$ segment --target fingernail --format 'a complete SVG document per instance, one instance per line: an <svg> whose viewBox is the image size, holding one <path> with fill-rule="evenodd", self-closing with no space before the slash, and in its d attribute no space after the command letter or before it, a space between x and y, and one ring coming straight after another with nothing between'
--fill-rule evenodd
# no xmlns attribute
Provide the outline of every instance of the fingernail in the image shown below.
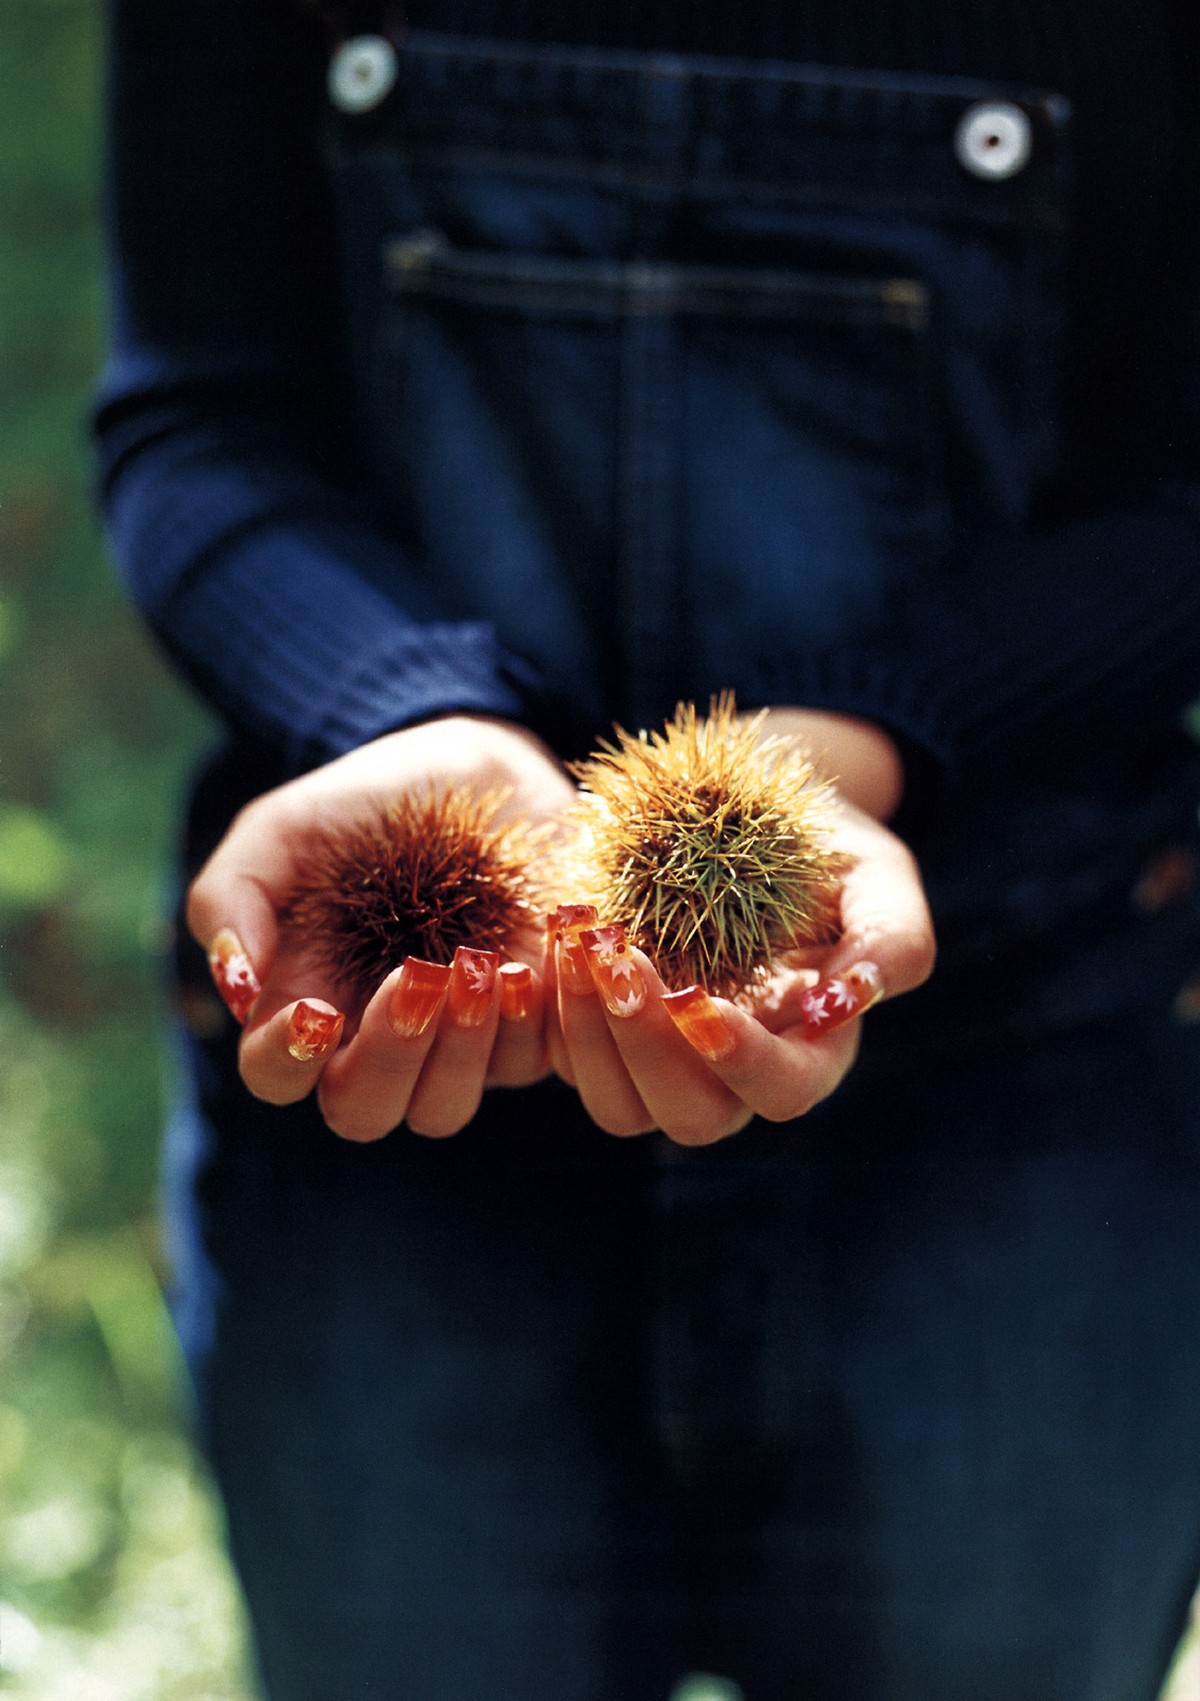
<svg viewBox="0 0 1200 1701"><path fill-rule="evenodd" d="M696 985L681 991L664 995L661 1001L664 1009L691 1046L710 1062L719 1062L730 1057L736 1045L736 1037L728 1018L703 989Z"/></svg>
<svg viewBox="0 0 1200 1701"><path fill-rule="evenodd" d="M461 1027L476 1027L484 1022L489 1013L499 960L498 953L459 947L454 954L447 1004L451 1020Z"/></svg>
<svg viewBox="0 0 1200 1701"><path fill-rule="evenodd" d="M432 963L409 956L403 963L399 977L389 999L388 1017L391 1027L400 1037L415 1038L423 1034L437 1013L451 976L451 966Z"/></svg>
<svg viewBox="0 0 1200 1701"><path fill-rule="evenodd" d="M525 1020L533 1014L536 1006L536 995L533 971L527 964L516 962L507 962L500 965L498 972L501 985L501 1018L511 1021Z"/></svg>
<svg viewBox="0 0 1200 1701"><path fill-rule="evenodd" d="M546 918L546 933L548 946L552 946L562 935L563 931L569 927L583 927L594 926L598 920L598 911L595 905L588 904L564 904L549 913Z"/></svg>
<svg viewBox="0 0 1200 1701"><path fill-rule="evenodd" d="M558 972L560 983L570 992L577 995L594 995L596 989L587 962L586 953L579 937L580 932L586 930L577 924L560 929L558 940ZM592 921L596 918L593 912Z"/></svg>
<svg viewBox="0 0 1200 1701"><path fill-rule="evenodd" d="M801 996L800 1003L801 1020L809 1036L830 1032L860 1015L883 996L883 989L880 971L874 963L863 961L846 970L842 976L823 980Z"/></svg>
<svg viewBox="0 0 1200 1701"><path fill-rule="evenodd" d="M286 1033L287 1050L296 1061L307 1063L323 1058L335 1049L341 1037L345 1020L344 1014L335 1010L323 1009L301 999L294 1007L288 1021Z"/></svg>
<svg viewBox="0 0 1200 1701"><path fill-rule="evenodd" d="M608 1011L615 1016L622 1018L631 1017L645 1007L646 989L644 978L633 956L622 925L592 929L581 929L578 935L592 979Z"/></svg>
<svg viewBox="0 0 1200 1701"><path fill-rule="evenodd" d="M246 951L237 935L230 928L221 928L213 939L208 955L209 966L215 984L230 1011L238 1022L244 1025L251 1009L261 990L261 985Z"/></svg>

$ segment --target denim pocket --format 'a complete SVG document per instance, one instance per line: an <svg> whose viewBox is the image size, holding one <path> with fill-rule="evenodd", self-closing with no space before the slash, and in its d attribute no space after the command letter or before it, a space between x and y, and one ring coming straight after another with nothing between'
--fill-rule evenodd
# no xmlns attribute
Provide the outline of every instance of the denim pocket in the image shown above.
<svg viewBox="0 0 1200 1701"><path fill-rule="evenodd" d="M441 486L411 515L425 555L462 597L491 597L490 614L521 643L540 622L552 647L572 631L571 657L588 659L608 700L626 716L739 677L748 638L779 633L803 599L805 633L810 636L816 609L830 629L898 559L932 558L943 544L947 517L930 353L930 303L924 284L904 276L853 277L768 266L754 268L464 249L432 230L387 240L378 378L399 488L426 492L442 442L458 440L456 493Z"/></svg>

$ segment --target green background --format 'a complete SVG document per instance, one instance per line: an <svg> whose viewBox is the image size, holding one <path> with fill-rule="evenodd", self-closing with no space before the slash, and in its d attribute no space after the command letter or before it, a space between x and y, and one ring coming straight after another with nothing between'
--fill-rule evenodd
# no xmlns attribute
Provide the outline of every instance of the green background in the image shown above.
<svg viewBox="0 0 1200 1701"><path fill-rule="evenodd" d="M101 20L94 0L0 0L0 933L0 1691L34 1701L250 1701L241 1606L223 1554L219 1510L185 1428L181 1372L162 1295L165 1274L155 1210L157 1144L168 1080L160 986L173 825L187 768L209 731L120 599L91 507L86 411L104 340L99 214ZM1194 1669L1179 1669L1173 1701L1200 1697ZM693 1683L676 1695L716 1701L726 1687Z"/></svg>
<svg viewBox="0 0 1200 1701"><path fill-rule="evenodd" d="M39 1701L240 1701L247 1697L240 1604L224 1559L216 1504L181 1421L181 1377L160 1288L164 1277L154 1205L165 1070L159 985L173 825L184 775L207 727L155 654L115 586L91 506L87 408L102 346L103 298L98 219L100 8L80 0L0 0L0 1243L0 1690Z"/></svg>

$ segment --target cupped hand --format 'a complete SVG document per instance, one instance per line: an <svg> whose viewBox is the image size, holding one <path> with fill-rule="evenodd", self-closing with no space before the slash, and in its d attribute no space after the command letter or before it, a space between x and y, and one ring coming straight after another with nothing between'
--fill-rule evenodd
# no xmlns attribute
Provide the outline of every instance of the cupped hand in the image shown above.
<svg viewBox="0 0 1200 1701"><path fill-rule="evenodd" d="M280 922L304 858L341 825L409 792L462 787L479 796L508 792L497 819L520 819L532 825L554 822L576 793L547 748L522 728L480 717L454 716L391 733L258 798L240 812L188 891L189 929L209 954L215 981L244 1029L239 1048L239 1071L252 1094L274 1104L296 1103L315 1088L324 1118L334 1132L356 1141L379 1139L404 1120L416 1132L437 1136L456 1132L474 1115L486 1084L524 1085L547 1072L543 1032L542 941L536 929L511 941L508 962L490 952L460 950L448 968L411 959L387 976L361 1012L343 1013L341 991L305 940Z"/></svg>
<svg viewBox="0 0 1200 1701"><path fill-rule="evenodd" d="M844 855L848 868L839 889L840 925L835 944L801 952L777 965L769 981L737 1003L692 988L668 994L649 957L630 947L619 928L596 928L585 913L564 910L556 934L549 990L552 1011L551 1052L557 1071L575 1085L593 1120L613 1134L635 1134L657 1128L682 1145L706 1145L737 1131L757 1115L774 1122L800 1117L836 1089L855 1060L865 1011L881 998L907 992L925 980L934 966L934 935L918 869L908 848L875 815L892 812L899 800L903 774L893 743L880 729L841 717L786 709L770 716L766 731L797 737L827 768L843 770L831 847Z"/></svg>

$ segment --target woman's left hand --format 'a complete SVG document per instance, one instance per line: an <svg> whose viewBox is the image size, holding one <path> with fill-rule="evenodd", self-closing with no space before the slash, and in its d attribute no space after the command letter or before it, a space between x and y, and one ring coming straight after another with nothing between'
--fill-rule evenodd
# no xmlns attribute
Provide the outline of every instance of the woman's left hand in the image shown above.
<svg viewBox="0 0 1200 1701"><path fill-rule="evenodd" d="M609 1132L623 1136L658 1128L682 1145L710 1144L740 1129L756 1115L775 1122L799 1117L836 1090L858 1053L862 1013L878 999L904 993L925 981L932 969L935 951L932 925L916 863L907 847L878 820L842 797L832 846L851 863L841 888L841 932L832 946L806 952L783 966L745 1006L694 989L668 994L650 959L627 945L617 929L564 928L548 960L552 1055L558 1072L575 1085L593 1121Z"/></svg>

